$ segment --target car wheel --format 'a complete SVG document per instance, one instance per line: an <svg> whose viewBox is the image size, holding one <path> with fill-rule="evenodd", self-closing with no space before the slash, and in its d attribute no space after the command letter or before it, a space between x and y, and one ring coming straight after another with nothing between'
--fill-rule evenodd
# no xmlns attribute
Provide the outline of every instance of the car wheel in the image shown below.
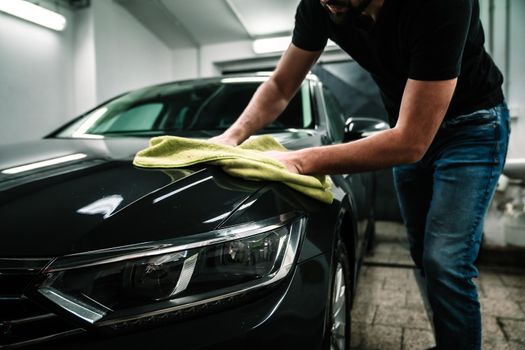
<svg viewBox="0 0 525 350"><path fill-rule="evenodd" d="M350 272L348 255L345 246L342 241L339 241L336 249L334 265L334 271L332 275L332 289L330 301L330 323L329 327L330 343L329 350L346 350L350 348L350 337L351 315L350 311L351 303L352 284L350 276Z"/></svg>

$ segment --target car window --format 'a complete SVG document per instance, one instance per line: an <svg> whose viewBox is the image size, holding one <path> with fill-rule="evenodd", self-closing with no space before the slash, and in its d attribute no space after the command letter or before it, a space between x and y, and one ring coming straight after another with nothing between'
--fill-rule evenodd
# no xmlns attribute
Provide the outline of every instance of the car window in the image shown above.
<svg viewBox="0 0 525 350"><path fill-rule="evenodd" d="M226 84L221 86L206 99L199 104L190 121L184 128L188 130L219 129L224 129L230 126L242 112L249 102L255 92L256 88L251 82L244 84ZM311 116L308 93L304 94L301 90L296 97L290 103L284 112L271 124L266 128L271 129L294 128L303 128L308 127L311 122ZM308 109L308 115L305 119L304 109ZM303 108L304 101L308 101L308 105Z"/></svg>
<svg viewBox="0 0 525 350"><path fill-rule="evenodd" d="M345 117L342 109L339 103L333 94L323 85L323 93L327 112L330 131L333 136L334 141L341 141L344 136L344 131Z"/></svg>
<svg viewBox="0 0 525 350"><path fill-rule="evenodd" d="M100 137L104 135L125 134L146 136L175 133L182 131L202 131L225 130L234 122L243 111L261 83L252 81L246 82L224 83L219 81L210 83L178 84L169 84L141 90L126 94L101 106L61 131L57 136L62 137ZM275 121L265 128L269 130L282 130L292 128L314 128L314 123L309 86L306 81L284 111Z"/></svg>
<svg viewBox="0 0 525 350"><path fill-rule="evenodd" d="M312 126L313 122L313 115L311 97L310 89L310 85L304 82L301 87L301 92L300 90L301 98L302 109L303 119L303 128L308 128Z"/></svg>
<svg viewBox="0 0 525 350"><path fill-rule="evenodd" d="M152 129L154 124L163 108L164 104L159 102L155 103L148 103L130 108L120 113L108 114L97 123L90 131L93 133L103 133L118 132L122 130L136 131Z"/></svg>

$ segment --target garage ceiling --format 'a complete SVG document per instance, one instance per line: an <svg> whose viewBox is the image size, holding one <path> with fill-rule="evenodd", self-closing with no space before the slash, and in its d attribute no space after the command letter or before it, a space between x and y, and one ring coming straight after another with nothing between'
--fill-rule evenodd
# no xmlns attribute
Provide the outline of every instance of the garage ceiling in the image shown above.
<svg viewBox="0 0 525 350"><path fill-rule="evenodd" d="M171 48L186 48L233 41L245 40L276 35L290 34L293 28L295 10L300 0L115 0L136 18L140 22Z"/></svg>

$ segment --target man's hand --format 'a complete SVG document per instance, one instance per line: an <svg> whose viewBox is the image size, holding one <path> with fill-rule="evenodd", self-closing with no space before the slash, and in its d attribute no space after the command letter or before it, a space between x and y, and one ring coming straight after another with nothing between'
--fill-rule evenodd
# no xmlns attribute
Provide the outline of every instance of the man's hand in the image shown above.
<svg viewBox="0 0 525 350"><path fill-rule="evenodd" d="M301 174L300 165L293 151L288 152L274 151L268 151L263 154L276 160L285 166L289 172L295 173L297 174Z"/></svg>
<svg viewBox="0 0 525 350"><path fill-rule="evenodd" d="M228 136L223 133L217 136L210 138L208 141L219 144L223 145L236 146L238 145L237 140L236 140L233 138Z"/></svg>

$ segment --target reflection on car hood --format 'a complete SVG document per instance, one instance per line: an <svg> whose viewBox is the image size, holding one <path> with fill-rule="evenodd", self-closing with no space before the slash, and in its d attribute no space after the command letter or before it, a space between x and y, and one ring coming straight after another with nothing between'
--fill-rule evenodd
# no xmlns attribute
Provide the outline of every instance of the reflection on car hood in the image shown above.
<svg viewBox="0 0 525 350"><path fill-rule="evenodd" d="M2 234L0 240L0 257L23 256L29 257L61 255L76 252L170 238L180 235L206 231L214 228L261 185L246 187L236 184L219 169L202 167L180 170L144 170L133 167L131 160L136 151L146 146L141 142L126 142L103 149L99 142L92 142L93 147L80 147L75 140L69 143L64 140L45 140L38 142L22 145L11 152L1 154L16 154L28 165L28 160L35 162L81 152L86 154L85 158L11 174L2 173L0 177L0 221L2 225ZM3 159L2 169L13 169L12 163L7 168Z"/></svg>
<svg viewBox="0 0 525 350"><path fill-rule="evenodd" d="M102 140L48 139L2 147L0 165L0 221L2 225L2 234L0 238L0 257L48 257L135 243L173 238L177 236L204 232L216 228L248 198L264 185L231 177L216 167L200 165L186 169L156 170L135 168L131 162L136 152L148 146L148 140L140 138L116 138ZM284 144L302 143L306 140L312 141L311 135L287 133L275 136Z"/></svg>

